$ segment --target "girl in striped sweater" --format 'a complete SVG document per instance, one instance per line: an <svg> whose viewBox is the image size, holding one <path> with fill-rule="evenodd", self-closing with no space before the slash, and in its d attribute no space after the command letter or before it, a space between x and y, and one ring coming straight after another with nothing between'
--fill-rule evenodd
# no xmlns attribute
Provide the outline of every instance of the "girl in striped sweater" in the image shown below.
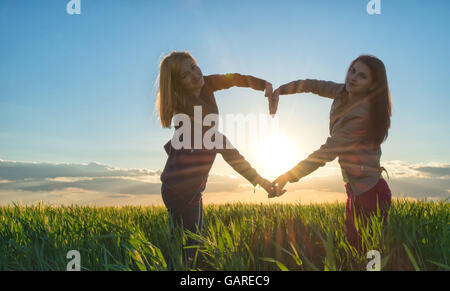
<svg viewBox="0 0 450 291"><path fill-rule="evenodd" d="M387 137L390 126L391 108L391 101L385 67L382 61L372 55L361 55L352 62L348 70L344 84L310 79L294 81L281 86L275 90L272 96L271 103L275 112L280 95L311 92L324 97L331 98L333 102L331 107L329 128L330 136L323 145L292 169L279 177L273 182L277 190L275 196L279 196L286 183L294 183L322 166L338 157L347 194L346 213L346 231L348 240L353 246L360 247L361 241L355 227L354 216L360 217L365 221L367 217L376 213L378 206L385 220L391 203L391 192L389 186L382 177L381 173L384 168L380 167L381 150L380 145Z"/></svg>

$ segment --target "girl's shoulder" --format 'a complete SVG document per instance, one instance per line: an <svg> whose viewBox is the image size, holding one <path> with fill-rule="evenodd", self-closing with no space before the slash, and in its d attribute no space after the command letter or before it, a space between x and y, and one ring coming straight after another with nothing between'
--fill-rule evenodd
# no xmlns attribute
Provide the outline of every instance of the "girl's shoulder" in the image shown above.
<svg viewBox="0 0 450 291"><path fill-rule="evenodd" d="M332 115L336 113L345 116L360 116L362 117L368 115L370 111L370 103L368 99L364 97L360 97L360 98L356 100L352 100L349 96L347 91L346 91L344 86L340 91L337 96L334 100L331 108L330 115ZM344 110L339 113L335 112L337 108L342 107L340 106L345 106Z"/></svg>
<svg viewBox="0 0 450 291"><path fill-rule="evenodd" d="M337 88L335 100L341 101L342 100L346 100L344 99L348 98L348 93L345 88L345 84L341 83L339 83L338 85L337 83Z"/></svg>

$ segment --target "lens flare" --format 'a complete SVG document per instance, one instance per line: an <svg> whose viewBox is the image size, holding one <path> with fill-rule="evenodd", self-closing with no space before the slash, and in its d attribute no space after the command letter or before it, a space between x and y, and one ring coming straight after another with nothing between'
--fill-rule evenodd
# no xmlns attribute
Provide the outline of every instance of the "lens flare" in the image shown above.
<svg viewBox="0 0 450 291"><path fill-rule="evenodd" d="M294 145L289 139L283 136L277 135L272 135L267 138L263 139L259 147L258 158L258 163L261 170L262 174L266 175L270 177L277 177L282 174L289 170L293 167L299 162L299 148Z"/></svg>

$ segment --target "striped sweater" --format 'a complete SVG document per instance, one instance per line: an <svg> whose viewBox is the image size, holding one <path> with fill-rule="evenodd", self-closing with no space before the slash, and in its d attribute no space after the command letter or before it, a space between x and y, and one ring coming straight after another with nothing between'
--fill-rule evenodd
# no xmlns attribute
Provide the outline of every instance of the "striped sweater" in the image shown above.
<svg viewBox="0 0 450 291"><path fill-rule="evenodd" d="M361 138L368 128L368 124L370 113L370 106L367 96L361 96L353 97L347 110L338 115L336 109L340 104L344 95L349 98L344 84L312 79L307 79L291 82L280 87L280 95L300 93L313 93L333 100L330 112L329 136L326 141L321 147L306 158L285 174L288 178L290 182L295 182L314 171L318 168L333 160L337 157L341 168L344 181L349 183L355 195L359 195L367 191L376 185L381 176L380 159L382 151L379 145L372 145Z"/></svg>

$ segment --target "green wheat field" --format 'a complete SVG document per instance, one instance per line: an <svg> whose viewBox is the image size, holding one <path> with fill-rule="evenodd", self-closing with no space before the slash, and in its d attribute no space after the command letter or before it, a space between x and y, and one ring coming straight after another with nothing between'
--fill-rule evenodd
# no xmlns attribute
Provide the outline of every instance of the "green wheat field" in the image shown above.
<svg viewBox="0 0 450 291"><path fill-rule="evenodd" d="M359 250L349 247L344 230L344 211L346 206L342 203L306 205L282 204L241 204L209 205L204 207L203 228L201 236L180 232L171 234L167 211L164 207L106 207L62 206L55 207L39 204L32 206L21 206L17 205L0 207L0 270L66 270L69 260L66 254L72 249L80 252L81 271L94 270L249 270L257 271L278 270L365 270L368 263L367 250L378 250L381 255L381 270L450 270L450 204L448 200L439 202L394 200L390 210L387 225L376 217L368 224L361 226L363 249ZM189 237L196 239L197 256L192 261L183 261L181 244Z"/></svg>

